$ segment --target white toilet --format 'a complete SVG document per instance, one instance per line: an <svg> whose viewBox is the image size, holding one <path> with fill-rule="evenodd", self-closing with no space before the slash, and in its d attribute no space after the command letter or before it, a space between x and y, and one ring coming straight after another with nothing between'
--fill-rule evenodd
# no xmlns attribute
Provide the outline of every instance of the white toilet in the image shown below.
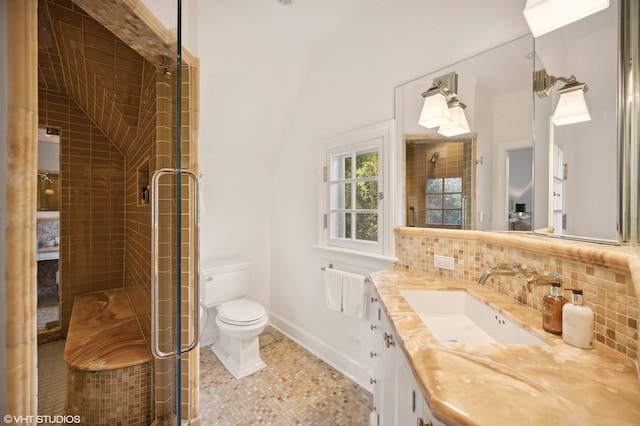
<svg viewBox="0 0 640 426"><path fill-rule="evenodd" d="M229 372L237 379L247 376L267 366L260 357L258 337L267 325L268 321L268 316L263 306L245 298L248 292L250 274L249 263L237 260L226 260L211 264L201 271L201 301L203 306L209 312L203 312L204 317L216 307L215 322L209 320L202 331L202 335L211 336L217 326L218 335L212 347L213 351ZM202 345L206 344L205 338Z"/></svg>

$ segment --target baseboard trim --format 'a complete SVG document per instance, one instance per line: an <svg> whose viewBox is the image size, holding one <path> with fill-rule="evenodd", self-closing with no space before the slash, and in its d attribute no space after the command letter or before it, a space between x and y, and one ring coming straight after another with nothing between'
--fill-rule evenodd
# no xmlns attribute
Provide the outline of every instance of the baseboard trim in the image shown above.
<svg viewBox="0 0 640 426"><path fill-rule="evenodd" d="M373 389L369 379L373 377L373 373L365 368L355 360L336 351L325 343L276 314L270 313L270 325L277 329L288 337L311 353L316 356L365 389L372 393Z"/></svg>

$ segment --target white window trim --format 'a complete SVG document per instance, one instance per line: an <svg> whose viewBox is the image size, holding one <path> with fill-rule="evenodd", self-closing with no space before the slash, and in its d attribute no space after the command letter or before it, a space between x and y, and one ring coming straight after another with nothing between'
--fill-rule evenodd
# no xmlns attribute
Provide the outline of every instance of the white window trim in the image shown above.
<svg viewBox="0 0 640 426"><path fill-rule="evenodd" d="M393 233L394 193L394 145L392 141L394 136L394 120L390 120L336 136L322 141L319 146L318 159L319 182L318 243L319 248L362 256L368 256L380 258L392 258L394 249ZM328 167L328 153L340 148L351 150L367 141L375 140L381 138L380 147L379 178L379 190L384 193L384 198L380 200L381 206L380 213L382 217L378 244L367 244L371 247L375 245L375 250L364 250L356 248L357 244L352 247L346 247L330 244L330 239L328 233L328 225L325 229L325 217L329 212L328 197L329 179L325 182L325 167Z"/></svg>

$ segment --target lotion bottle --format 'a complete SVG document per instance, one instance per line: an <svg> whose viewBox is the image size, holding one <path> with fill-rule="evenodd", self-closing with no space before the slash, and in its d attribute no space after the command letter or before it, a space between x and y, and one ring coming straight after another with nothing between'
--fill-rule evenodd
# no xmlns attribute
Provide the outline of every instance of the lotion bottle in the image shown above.
<svg viewBox="0 0 640 426"><path fill-rule="evenodd" d="M572 302L563 306L563 332L562 336L565 343L579 348L588 349L593 348L594 316L591 308L582 304L583 291L578 289L566 289L572 291Z"/></svg>
<svg viewBox="0 0 640 426"><path fill-rule="evenodd" d="M563 328L563 307L568 301L567 299L558 293L558 288L562 285L559 283L551 283L550 293L543 297L543 329L548 332L558 335L561 335L563 331L562 326Z"/></svg>

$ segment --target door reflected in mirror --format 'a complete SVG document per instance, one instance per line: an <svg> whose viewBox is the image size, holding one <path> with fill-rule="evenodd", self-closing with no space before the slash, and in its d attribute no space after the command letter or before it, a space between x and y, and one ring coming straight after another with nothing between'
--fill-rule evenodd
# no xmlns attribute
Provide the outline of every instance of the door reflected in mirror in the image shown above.
<svg viewBox="0 0 640 426"><path fill-rule="evenodd" d="M533 147L514 149L507 151L507 163L506 167L507 173L508 201L508 229L512 231L532 231L533 183L532 179L533 161Z"/></svg>

